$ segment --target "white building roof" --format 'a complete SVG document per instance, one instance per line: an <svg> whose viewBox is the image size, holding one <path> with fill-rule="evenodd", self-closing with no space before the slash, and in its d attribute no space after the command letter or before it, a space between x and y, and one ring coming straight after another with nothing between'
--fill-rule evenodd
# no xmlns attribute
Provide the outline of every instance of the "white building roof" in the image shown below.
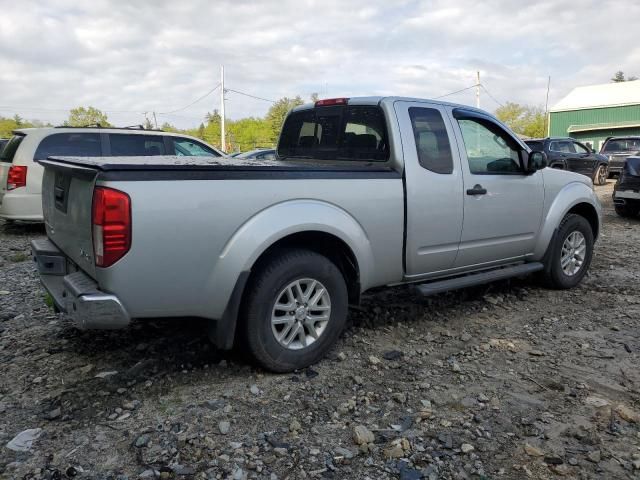
<svg viewBox="0 0 640 480"><path fill-rule="evenodd" d="M554 112L615 106L636 105L640 105L640 80L602 84L575 88L565 97L550 109L550 112Z"/></svg>

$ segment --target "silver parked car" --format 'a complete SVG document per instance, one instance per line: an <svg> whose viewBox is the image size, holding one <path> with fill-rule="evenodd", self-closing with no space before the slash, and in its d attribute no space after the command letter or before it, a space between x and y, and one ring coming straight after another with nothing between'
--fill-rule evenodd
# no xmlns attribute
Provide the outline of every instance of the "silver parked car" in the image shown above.
<svg viewBox="0 0 640 480"><path fill-rule="evenodd" d="M294 109L286 118L278 145L278 160L257 162L235 158L161 161L159 157L135 158L52 158L44 161L43 204L48 240L32 243L42 281L59 308L69 314L80 328L120 328L134 319L161 317L201 317L210 320L210 337L222 349L240 341L261 366L277 372L305 367L319 360L337 340L345 324L349 304L357 304L363 292L374 287L412 283L425 295L539 271L552 288L575 287L587 273L600 227L601 208L589 178L576 173L546 168L545 153L532 151L495 118L480 109L435 101L392 96L325 100Z"/></svg>

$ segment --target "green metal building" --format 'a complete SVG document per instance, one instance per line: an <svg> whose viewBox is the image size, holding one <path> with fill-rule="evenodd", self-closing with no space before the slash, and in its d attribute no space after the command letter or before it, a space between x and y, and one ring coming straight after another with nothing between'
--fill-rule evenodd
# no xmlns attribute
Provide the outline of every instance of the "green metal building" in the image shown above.
<svg viewBox="0 0 640 480"><path fill-rule="evenodd" d="M548 136L569 136L575 138L583 143L588 143L598 152L604 140L609 136L640 135L640 80L633 81L580 87L573 90L549 111L548 128Z"/></svg>

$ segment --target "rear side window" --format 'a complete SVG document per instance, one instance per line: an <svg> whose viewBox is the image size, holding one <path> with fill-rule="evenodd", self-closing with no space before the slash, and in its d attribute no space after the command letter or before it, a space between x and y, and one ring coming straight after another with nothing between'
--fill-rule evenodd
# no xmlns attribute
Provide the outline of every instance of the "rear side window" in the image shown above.
<svg viewBox="0 0 640 480"><path fill-rule="evenodd" d="M163 137L158 135L116 134L109 134L111 150L111 156L150 156L165 155L166 153Z"/></svg>
<svg viewBox="0 0 640 480"><path fill-rule="evenodd" d="M453 171L453 159L449 139L443 119L439 111L431 108L426 108L410 107L409 114L413 129L419 163L424 168L433 172L441 174L451 174Z"/></svg>
<svg viewBox="0 0 640 480"><path fill-rule="evenodd" d="M34 160L42 160L52 156L66 156L91 157L102 156L100 135L96 133L90 133L74 132L72 133L61 133L49 135L41 141L34 155Z"/></svg>
<svg viewBox="0 0 640 480"><path fill-rule="evenodd" d="M388 136L383 112L378 106L345 106L339 105L320 107L290 114L284 124L278 148L278 156L284 160L288 157L333 160L378 161L388 160L389 156Z"/></svg>
<svg viewBox="0 0 640 480"><path fill-rule="evenodd" d="M175 155L180 156L200 156L219 157L220 155L214 150L202 144L191 139L179 137L168 137L171 142L172 140L174 147Z"/></svg>
<svg viewBox="0 0 640 480"><path fill-rule="evenodd" d="M12 163L16 152L20 144L24 138L24 135L14 135L2 149L0 149L0 162Z"/></svg>

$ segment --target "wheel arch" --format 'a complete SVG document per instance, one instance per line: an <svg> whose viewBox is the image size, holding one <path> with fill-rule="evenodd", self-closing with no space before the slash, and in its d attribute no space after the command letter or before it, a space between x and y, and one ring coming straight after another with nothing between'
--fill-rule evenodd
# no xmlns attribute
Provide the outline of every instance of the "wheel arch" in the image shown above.
<svg viewBox="0 0 640 480"><path fill-rule="evenodd" d="M274 205L258 213L244 223L235 233L223 249L212 272L207 289L216 298L205 307L217 310L212 317L217 319L209 333L212 340L218 347L228 349L233 345L239 308L252 274L258 267L281 248L305 248L324 255L337 265L345 277L350 303L358 303L361 290L367 288L374 263L372 250L367 234L359 223L346 211L332 204L314 200L296 200Z"/></svg>
<svg viewBox="0 0 640 480"><path fill-rule="evenodd" d="M565 216L570 213L577 214L584 217L590 223L594 236L595 241L598 237L600 232L601 218L601 209L600 204L592 188L581 182L572 182L561 189L556 195L544 218L534 253L533 258L534 261L539 261L543 259L552 244L553 239L558 228Z"/></svg>

